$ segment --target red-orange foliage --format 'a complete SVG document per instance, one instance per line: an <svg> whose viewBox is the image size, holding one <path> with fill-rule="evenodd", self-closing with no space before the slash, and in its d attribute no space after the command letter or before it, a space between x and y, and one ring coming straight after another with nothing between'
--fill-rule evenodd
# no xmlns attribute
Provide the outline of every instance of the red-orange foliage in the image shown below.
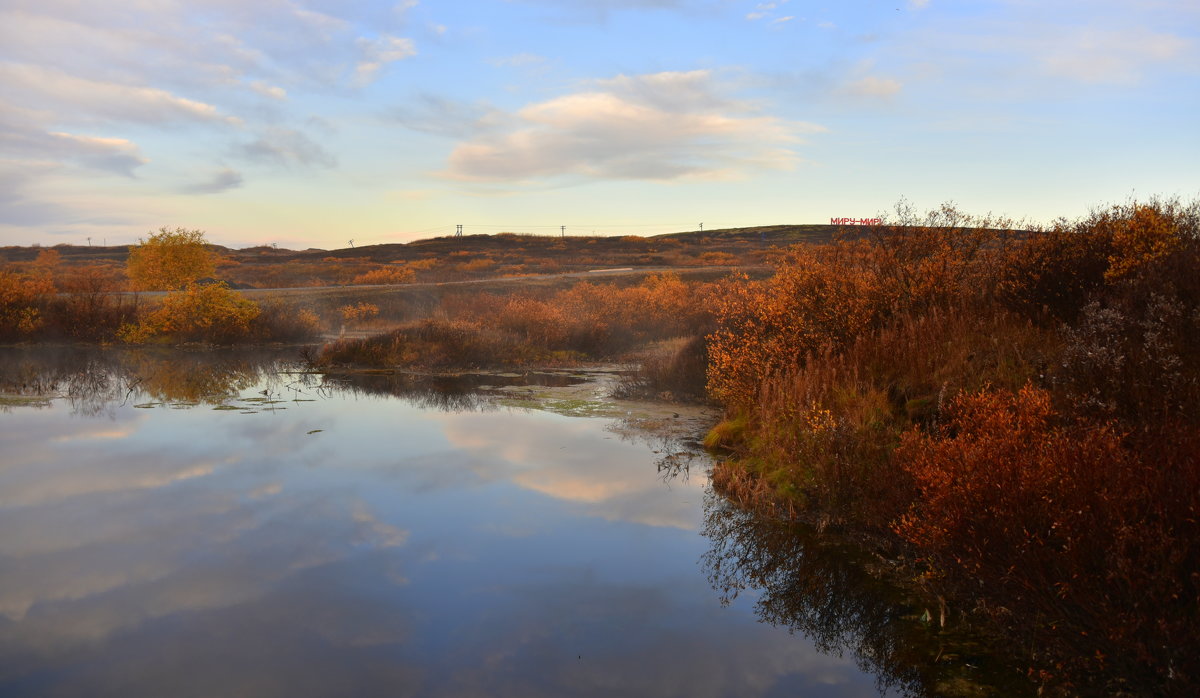
<svg viewBox="0 0 1200 698"><path fill-rule="evenodd" d="M709 391L716 398L736 407L754 400L762 380L798 365L805 356L830 345L839 346L867 329L891 303L876 274L862 264L858 246L841 245L815 250L796 248L772 278L756 283L737 276L720 285L712 296L719 327L710 337Z"/></svg>
<svg viewBox="0 0 1200 698"><path fill-rule="evenodd" d="M913 480L918 493L911 510L896 523L896 531L921 554L933 557L956 589L983 601L993 619L1033 634L1053 658L1077 662L1092 670L1116 667L1124 675L1154 675L1157 686L1150 692L1170 692L1200 678L1200 464L1200 434L1195 427L1177 426L1168 443L1140 442L1147 450L1129 450L1112 423L1062 423L1046 391L1028 386L1015 395L1004 391L980 391L955 398L948 413L949 421L932 433L909 431L894 456Z"/></svg>
<svg viewBox="0 0 1200 698"><path fill-rule="evenodd" d="M47 276L26 277L10 272L0 272L0 338L15 339L31 336L44 324L44 307L47 300L54 292L54 285Z"/></svg>
<svg viewBox="0 0 1200 698"><path fill-rule="evenodd" d="M1092 670L1107 670L1109 679L1150 694L1193 694L1200 680L1200 371L1200 205L1157 200L1116 206L1044 233L1004 231L998 223L969 225L952 209L941 209L913 225L870 228L863 239L787 254L775 278L762 282L730 281L713 297L720 325L711 337L709 387L729 408L729 421L712 435L739 459L715 470L713 480L776 510L902 536L962 607L978 606L1030 652L1032 663L1067 682Z"/></svg>

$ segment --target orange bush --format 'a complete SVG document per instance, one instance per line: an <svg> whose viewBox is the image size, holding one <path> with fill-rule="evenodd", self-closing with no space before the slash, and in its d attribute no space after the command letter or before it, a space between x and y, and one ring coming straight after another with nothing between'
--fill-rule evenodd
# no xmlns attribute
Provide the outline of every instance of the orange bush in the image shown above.
<svg viewBox="0 0 1200 698"><path fill-rule="evenodd" d="M353 278L352 284L363 285L403 284L412 282L415 277L415 273L411 268L399 267L383 267L360 274Z"/></svg>
<svg viewBox="0 0 1200 698"><path fill-rule="evenodd" d="M130 248L127 260L127 272L136 290L176 290L214 272L214 254L207 248L203 231L178 228L173 231L165 227Z"/></svg>
<svg viewBox="0 0 1200 698"><path fill-rule="evenodd" d="M842 245L819 250L795 249L773 278L754 283L743 277L734 277L712 294L719 328L710 336L709 390L712 395L732 406L744 405L753 400L762 381L769 376L797 366L807 354L815 352L828 345L840 345L869 328L892 302L871 268L859 263L859 250L853 246Z"/></svg>
<svg viewBox="0 0 1200 698"><path fill-rule="evenodd" d="M348 323L355 323L364 321L375 318L379 315L379 308L377 305L365 302L359 302L358 304L342 306L339 311L343 318Z"/></svg>
<svg viewBox="0 0 1200 698"><path fill-rule="evenodd" d="M28 277L9 272L0 272L0 337L11 339L30 337L44 325L44 306L55 290L52 282L47 276Z"/></svg>
<svg viewBox="0 0 1200 698"><path fill-rule="evenodd" d="M1100 670L1116 668L1119 675L1153 677L1154 693L1169 693L1200 678L1200 573L1195 566L1200 554L1200 432L1176 424L1168 442L1145 449L1162 435L1142 439L1137 450L1128 449L1114 425L1103 423L1063 423L1046 391L1027 386L1017 394L984 390L954 399L947 424L931 433L906 433L894 456L915 483L917 495L911 510L896 523L896 531L922 555L932 558L954 589L984 602L990 616L1019 636L1033 639L1053 659L1068 669Z"/></svg>
<svg viewBox="0 0 1200 698"><path fill-rule="evenodd" d="M203 285L191 284L167 295L159 306L139 323L123 326L118 335L124 342L141 343L158 338L185 341L225 342L243 340L251 336L251 323L261 313L258 306L222 284Z"/></svg>
<svg viewBox="0 0 1200 698"><path fill-rule="evenodd" d="M495 260L488 258L480 258L468 261L458 265L454 268L458 271L467 273L488 270L496 264Z"/></svg>

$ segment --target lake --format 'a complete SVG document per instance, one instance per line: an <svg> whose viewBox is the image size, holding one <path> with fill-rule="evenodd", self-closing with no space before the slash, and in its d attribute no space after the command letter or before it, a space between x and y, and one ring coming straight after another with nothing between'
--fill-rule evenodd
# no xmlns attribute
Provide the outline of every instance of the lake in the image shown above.
<svg viewBox="0 0 1200 698"><path fill-rule="evenodd" d="M11 347L0 352L0 694L7 696L858 696L989 692L986 661L971 655L969 641L947 649L947 634L874 576L856 553L800 529L756 520L732 507L708 487L708 459L689 438L704 416L605 402L604 376L565 373L430 379L392 375L320 376L301 371L296 350L257 352Z"/></svg>

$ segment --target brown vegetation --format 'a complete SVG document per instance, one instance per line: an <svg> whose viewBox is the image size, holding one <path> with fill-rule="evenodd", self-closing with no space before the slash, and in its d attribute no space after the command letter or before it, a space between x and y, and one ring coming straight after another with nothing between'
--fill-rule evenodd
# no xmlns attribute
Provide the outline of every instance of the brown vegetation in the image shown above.
<svg viewBox="0 0 1200 698"><path fill-rule="evenodd" d="M102 342L196 342L219 343L281 341L300 341L313 338L321 329L316 314L272 298L261 304L246 299L220 282L198 283L221 264L199 231L162 229L129 251L126 268L107 262L66 265L58 250L41 250L33 260L8 264L0 273L0 341L56 340ZM160 300L147 300L125 291L130 286L135 289L165 289L170 291Z"/></svg>
<svg viewBox="0 0 1200 698"><path fill-rule="evenodd" d="M346 364L432 368L476 368L538 362L564 363L582 360L614 358L658 339L702 336L712 320L702 299L707 285L682 281L677 275L653 274L635 286L583 282L547 295L527 291L505 294L488 293L446 297L427 316L409 322L389 334L363 339L348 339L324 347L318 360L321 365ZM356 317L361 304L342 310Z"/></svg>
<svg viewBox="0 0 1200 698"><path fill-rule="evenodd" d="M866 533L880 546L913 561L926 584L1024 649L1034 678L1067 691L1123 692L1148 695L1192 695L1200 681L1200 449L1200 205L1158 200L1117 206L1043 232L1004 232L1003 222L970 220L950 209L872 230L868 239L792 251L769 281L729 281L717 298L718 327L710 339L709 389L727 405L729 419L709 437L732 456L713 473L716 484L753 507Z"/></svg>

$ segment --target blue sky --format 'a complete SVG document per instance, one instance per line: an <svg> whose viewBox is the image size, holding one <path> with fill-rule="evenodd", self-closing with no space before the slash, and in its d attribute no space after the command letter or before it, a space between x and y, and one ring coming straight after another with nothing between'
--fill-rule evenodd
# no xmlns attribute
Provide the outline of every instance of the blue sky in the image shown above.
<svg viewBox="0 0 1200 698"><path fill-rule="evenodd" d="M841 2L706 0L492 0L371 2L350 0L0 0L0 244L126 243L164 225L203 229L214 242L235 246L272 243L295 248L405 241L442 234L504 231L633 234L781 223L827 222L832 217L874 217L904 198L923 210L951 200L966 211L1040 220L1083 215L1093 206L1153 195L1200 196L1200 0L1022 0L845 0Z"/></svg>

